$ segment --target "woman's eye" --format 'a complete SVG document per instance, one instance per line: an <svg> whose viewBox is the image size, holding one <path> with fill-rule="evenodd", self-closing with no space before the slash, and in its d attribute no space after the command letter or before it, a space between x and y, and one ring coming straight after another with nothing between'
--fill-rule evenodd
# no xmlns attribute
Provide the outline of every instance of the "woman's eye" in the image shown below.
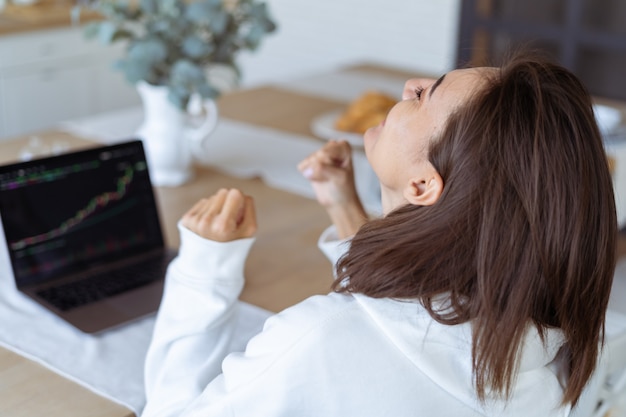
<svg viewBox="0 0 626 417"><path fill-rule="evenodd" d="M421 98L422 92L423 94L424 88L422 87L418 87L414 90L416 98L419 101Z"/></svg>

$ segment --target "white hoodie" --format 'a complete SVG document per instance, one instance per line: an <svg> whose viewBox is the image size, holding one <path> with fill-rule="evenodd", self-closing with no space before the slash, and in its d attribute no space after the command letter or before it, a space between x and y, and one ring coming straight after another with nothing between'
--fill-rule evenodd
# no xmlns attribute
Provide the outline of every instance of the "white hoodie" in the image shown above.
<svg viewBox="0 0 626 417"><path fill-rule="evenodd" d="M548 331L545 347L535 331L529 331L525 341L519 373L509 403L494 400L481 404L475 395L471 362L471 330L469 324L447 326L435 322L419 303L336 293L312 297L269 318L262 332L250 340L244 353L228 353L237 311L237 300L244 283L244 262L254 239L245 239L224 243L205 240L179 225L182 243L179 256L170 267L163 299L146 363L147 404L142 416L255 416L378 417L433 416L567 416L569 407L559 407L562 391L550 364L563 341L558 331ZM320 248L335 262L346 247L341 241L332 241L332 228L321 239Z"/></svg>

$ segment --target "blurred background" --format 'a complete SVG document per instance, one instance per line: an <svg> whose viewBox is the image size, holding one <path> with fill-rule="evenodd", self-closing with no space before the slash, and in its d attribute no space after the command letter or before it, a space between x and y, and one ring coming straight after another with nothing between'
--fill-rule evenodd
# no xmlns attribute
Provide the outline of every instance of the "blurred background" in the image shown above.
<svg viewBox="0 0 626 417"><path fill-rule="evenodd" d="M243 57L245 82L253 84L277 77L292 77L358 61L375 61L418 72L438 74L469 63L476 65L495 64L510 45L527 45L541 49L580 76L595 95L626 101L626 1L622 0L439 0L398 0L391 2L380 0L320 0L316 1L268 0L280 27L278 34L268 38L259 54Z"/></svg>
<svg viewBox="0 0 626 417"><path fill-rule="evenodd" d="M461 0L340 0L318 0L314 1L294 0L268 0L268 4L279 26L277 32L266 39L258 53L242 55L244 82L250 84L287 77L296 77L358 62L376 62L417 72L437 74L448 70L455 65Z"/></svg>
<svg viewBox="0 0 626 417"><path fill-rule="evenodd" d="M420 74L438 75L457 66L495 63L509 45L528 44L539 47L580 76L594 95L622 101L626 99L626 0L468 0L267 0L270 12L278 26L278 30L265 38L257 51L241 53L238 58L242 72L241 87L250 87L278 80L295 79L357 63L378 63ZM60 120L71 119L139 104L139 98L134 87L126 83L121 74L111 68L112 62L123 53L123 44L105 45L85 40L81 27L69 24L69 0L0 0L0 139L52 126Z"/></svg>

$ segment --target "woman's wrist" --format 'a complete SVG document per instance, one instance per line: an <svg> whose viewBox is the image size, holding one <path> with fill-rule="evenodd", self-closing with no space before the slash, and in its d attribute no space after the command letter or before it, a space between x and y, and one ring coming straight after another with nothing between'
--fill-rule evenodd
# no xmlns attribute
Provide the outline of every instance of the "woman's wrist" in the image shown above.
<svg viewBox="0 0 626 417"><path fill-rule="evenodd" d="M338 236L340 239L344 239L354 235L359 229L368 219L368 217L360 201L358 199L350 203L346 203L338 205L326 207L326 210L337 231Z"/></svg>

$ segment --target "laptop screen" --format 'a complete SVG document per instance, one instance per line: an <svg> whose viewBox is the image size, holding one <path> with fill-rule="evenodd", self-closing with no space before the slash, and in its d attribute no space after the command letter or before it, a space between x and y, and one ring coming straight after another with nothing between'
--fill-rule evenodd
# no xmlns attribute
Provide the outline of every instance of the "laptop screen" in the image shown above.
<svg viewBox="0 0 626 417"><path fill-rule="evenodd" d="M163 247L163 239L148 170L141 141L132 141L124 143L14 164L0 167L0 214L9 253L18 287L80 272Z"/></svg>

